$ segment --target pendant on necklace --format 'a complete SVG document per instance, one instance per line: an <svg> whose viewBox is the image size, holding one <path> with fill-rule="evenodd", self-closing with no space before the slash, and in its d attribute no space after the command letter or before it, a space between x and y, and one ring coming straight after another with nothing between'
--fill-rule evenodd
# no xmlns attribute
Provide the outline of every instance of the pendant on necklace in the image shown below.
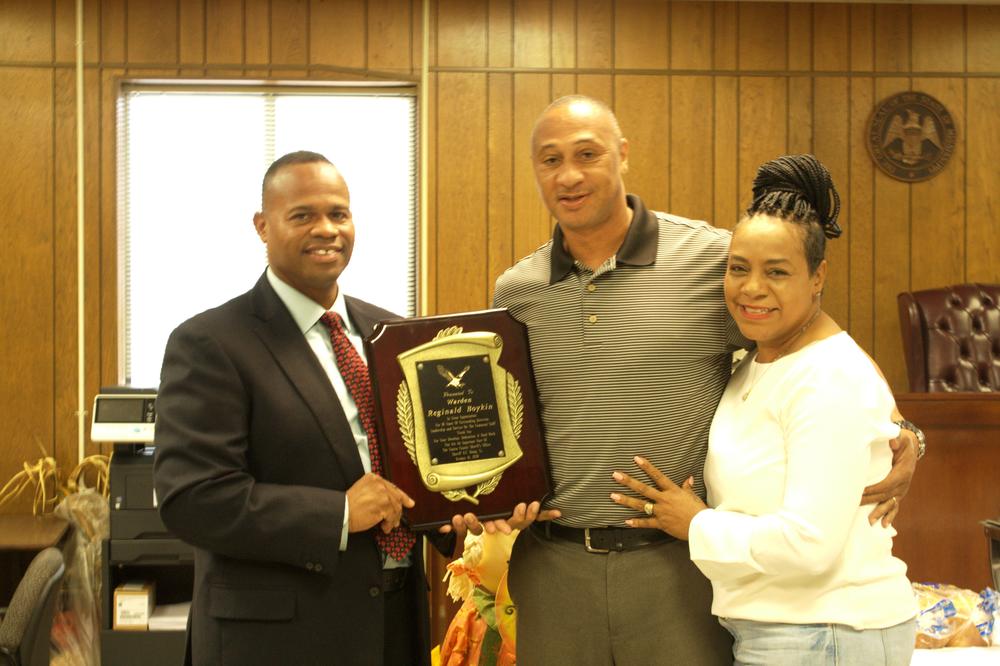
<svg viewBox="0 0 1000 666"><path fill-rule="evenodd" d="M747 400L750 393L749 389L747 392L743 393L741 397L743 402Z"/></svg>

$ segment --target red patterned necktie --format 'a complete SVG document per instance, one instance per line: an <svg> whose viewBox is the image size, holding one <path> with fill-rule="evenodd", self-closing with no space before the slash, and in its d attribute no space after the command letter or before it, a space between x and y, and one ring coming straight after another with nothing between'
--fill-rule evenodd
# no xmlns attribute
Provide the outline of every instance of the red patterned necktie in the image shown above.
<svg viewBox="0 0 1000 666"><path fill-rule="evenodd" d="M374 400L371 388L366 364L349 339L344 329L343 322L339 314L327 311L319 320L329 328L331 341L339 371L356 405L361 423L367 436L372 473L382 476L382 467L374 418ZM382 551L397 560L402 560L407 556L415 542L415 534L401 524L386 535L378 526L375 532L377 542Z"/></svg>

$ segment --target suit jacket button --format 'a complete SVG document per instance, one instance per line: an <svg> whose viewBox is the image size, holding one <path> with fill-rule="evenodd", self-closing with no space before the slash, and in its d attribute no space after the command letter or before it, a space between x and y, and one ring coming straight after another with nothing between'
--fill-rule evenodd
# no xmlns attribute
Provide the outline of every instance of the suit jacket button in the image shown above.
<svg viewBox="0 0 1000 666"><path fill-rule="evenodd" d="M374 587L370 587L369 592L370 596L374 598L378 596L381 592L380 588L376 586L372 586Z"/></svg>
<svg viewBox="0 0 1000 666"><path fill-rule="evenodd" d="M314 571L318 573L318 572L322 572L323 568L321 563L315 563L314 567Z"/></svg>
<svg viewBox="0 0 1000 666"><path fill-rule="evenodd" d="M314 565L312 562L308 562L305 564L305 568L310 571L314 570Z"/></svg>

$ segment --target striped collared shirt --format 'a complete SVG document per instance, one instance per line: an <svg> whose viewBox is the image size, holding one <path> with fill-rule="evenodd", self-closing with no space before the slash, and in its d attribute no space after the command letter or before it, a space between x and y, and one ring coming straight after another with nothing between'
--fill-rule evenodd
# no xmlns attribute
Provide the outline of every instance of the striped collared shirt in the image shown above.
<svg viewBox="0 0 1000 666"><path fill-rule="evenodd" d="M746 344L725 308L722 286L730 233L701 222L647 210L638 196L627 196L634 217L619 252L594 271L577 262L564 250L562 233L557 225L552 239L498 278L494 302L527 326L532 361L555 491L545 506L562 511L561 523L578 527L619 525L636 513L611 502L610 492L631 492L612 480L611 471L621 470L648 481L631 458L641 454L677 483L694 474L696 491L704 498L703 469L711 420L730 373L732 352Z"/></svg>

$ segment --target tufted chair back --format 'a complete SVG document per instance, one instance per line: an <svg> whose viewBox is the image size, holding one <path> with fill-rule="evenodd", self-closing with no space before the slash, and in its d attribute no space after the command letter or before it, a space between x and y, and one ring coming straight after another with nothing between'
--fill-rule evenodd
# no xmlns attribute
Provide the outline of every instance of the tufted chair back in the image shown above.
<svg viewBox="0 0 1000 666"><path fill-rule="evenodd" d="M899 314L911 392L979 392L1000 391L1000 286L974 283L912 292L903 292L898 295Z"/></svg>

